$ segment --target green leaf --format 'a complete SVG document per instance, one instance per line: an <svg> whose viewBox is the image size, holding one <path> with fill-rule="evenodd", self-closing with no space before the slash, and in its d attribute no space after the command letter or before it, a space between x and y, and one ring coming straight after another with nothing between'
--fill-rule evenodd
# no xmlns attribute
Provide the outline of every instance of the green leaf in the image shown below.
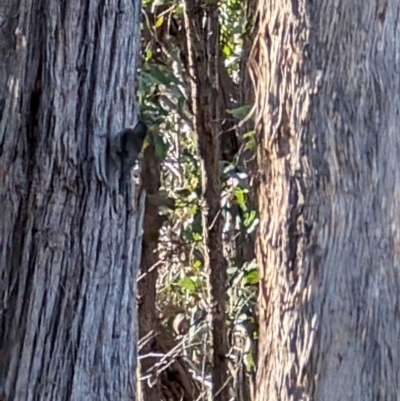
<svg viewBox="0 0 400 401"><path fill-rule="evenodd" d="M256 149L256 142L255 131L249 131L243 135L243 137L246 141L245 148L245 150L252 150Z"/></svg>
<svg viewBox="0 0 400 401"><path fill-rule="evenodd" d="M200 284L199 280L196 280L196 281L190 278L186 277L183 278L178 281L178 285L189 293L191 294L195 292L199 286Z"/></svg>
<svg viewBox="0 0 400 401"><path fill-rule="evenodd" d="M245 200L245 191L242 189L237 187L234 189L234 193L235 197L237 203L243 211L247 211L247 208Z"/></svg>
<svg viewBox="0 0 400 401"><path fill-rule="evenodd" d="M256 217L257 214L255 210L252 210L252 211L245 213L245 219L243 223L245 227L249 227L254 221Z"/></svg>
<svg viewBox="0 0 400 401"><path fill-rule="evenodd" d="M164 5L165 1L166 0L153 0L149 2L150 5L150 2L153 8L154 8L161 5Z"/></svg>
<svg viewBox="0 0 400 401"><path fill-rule="evenodd" d="M258 270L255 269L245 273L244 277L245 283L249 285L256 284L260 281L259 280Z"/></svg>
<svg viewBox="0 0 400 401"><path fill-rule="evenodd" d="M167 154L169 149L169 145L160 135L156 135L153 139L156 153L157 157L161 160L164 160Z"/></svg>
<svg viewBox="0 0 400 401"><path fill-rule="evenodd" d="M243 118L250 112L251 108L251 106L249 105L245 105L234 109L228 110L226 111L233 116L233 117L238 119Z"/></svg>
<svg viewBox="0 0 400 401"><path fill-rule="evenodd" d="M232 51L230 47L226 45L224 45L223 48L223 52L226 57L230 57L232 55Z"/></svg>
<svg viewBox="0 0 400 401"><path fill-rule="evenodd" d="M155 23L155 28L158 28L163 24L164 20L164 16L160 16L159 19L158 17Z"/></svg>
<svg viewBox="0 0 400 401"><path fill-rule="evenodd" d="M192 237L194 241L201 241L202 239L202 216L200 211L199 211L197 207L196 210L197 210L193 218L192 227L193 232Z"/></svg>
<svg viewBox="0 0 400 401"><path fill-rule="evenodd" d="M254 371L255 367L256 366L253 358L250 352L244 355L244 361L243 361L245 365L246 369L247 372L251 372Z"/></svg>
<svg viewBox="0 0 400 401"><path fill-rule="evenodd" d="M254 137L255 135L255 130L250 130L252 131L249 131L243 134L243 138L246 139L250 139Z"/></svg>
<svg viewBox="0 0 400 401"><path fill-rule="evenodd" d="M164 85L169 86L173 83L176 84L182 84L182 82L173 75L170 73L166 73L163 71L158 67L154 65L150 65L148 70L147 72L151 75L154 80L159 83Z"/></svg>
<svg viewBox="0 0 400 401"><path fill-rule="evenodd" d="M145 55L144 57L146 61L150 60L152 58L153 54L152 50L150 49L146 49Z"/></svg>
<svg viewBox="0 0 400 401"><path fill-rule="evenodd" d="M202 237L200 233L198 233L194 232L193 234L192 232L192 237L194 241L201 241Z"/></svg>

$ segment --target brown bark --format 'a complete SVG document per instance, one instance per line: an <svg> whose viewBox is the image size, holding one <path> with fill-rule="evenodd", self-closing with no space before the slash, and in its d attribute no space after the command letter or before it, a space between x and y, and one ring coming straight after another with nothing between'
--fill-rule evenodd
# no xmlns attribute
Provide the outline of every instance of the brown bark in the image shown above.
<svg viewBox="0 0 400 401"><path fill-rule="evenodd" d="M254 104L254 90L251 79L250 68L250 54L254 43L255 35L255 18L257 6L257 0L247 0L246 9L246 18L248 22L248 31L245 35L243 45L240 63L240 72L239 87L237 91L239 104L253 106ZM256 209L257 201L257 190L258 184L257 173L258 167L256 157L256 149L246 149L246 142L249 138L244 138L244 135L254 130L254 121L253 116L245 116L245 123L241 123L237 130L241 145L241 149L239 163L243 165L249 177L250 184L247 202L250 207ZM256 230L249 234L247 228L242 226L236 237L236 262L238 266L242 266L245 262L249 262L255 259L255 250Z"/></svg>
<svg viewBox="0 0 400 401"><path fill-rule="evenodd" d="M197 0L186 0L184 4L185 26L187 36L189 68L191 79L191 95L197 136L202 178L203 223L203 234L205 253L205 267L208 272L209 298L212 321L212 330L213 350L212 391L213 401L228 400L227 369L226 357L227 353L227 339L225 323L225 301L226 263L223 253L222 231L223 219L220 212L221 186L219 178L219 157L220 153L219 140L221 129L219 94L218 69L218 39L219 31L217 2L211 1L206 4ZM203 17L207 18L206 27L203 28Z"/></svg>
<svg viewBox="0 0 400 401"><path fill-rule="evenodd" d="M131 199L138 199L134 186L129 186L132 197L120 196L116 183L107 180L106 139L134 122L136 54L139 41L139 3L94 0L67 2L54 1L5 0L0 3L1 26L0 33L0 94L6 102L0 125L0 152L1 156L0 185L1 208L0 215L0 336L1 370L7 400L135 400L136 341L137 331L135 302L136 296L136 272L140 257L140 209Z"/></svg>
<svg viewBox="0 0 400 401"><path fill-rule="evenodd" d="M261 215L258 256L261 277L258 400L393 400L398 398L400 387L400 349L398 345L400 286L398 263L400 212L398 190L400 167L398 117L400 113L399 46L394 38L400 37L398 1L326 1L322 2L261 2L259 8L260 29L255 50L258 68L255 72L260 140L260 167L263 175L259 193Z"/></svg>
<svg viewBox="0 0 400 401"><path fill-rule="evenodd" d="M143 224L144 228L143 234L141 263L139 287L139 339L148 338L140 350L140 355L146 355L157 352L157 342L158 330L156 308L156 284L158 273L159 256L157 250L158 246L159 232L162 222L157 202L151 202L150 199L159 195L160 183L160 161L157 157L154 145L152 143L145 151L142 175L142 180L146 193L145 212ZM159 401L162 399L159 381L154 378L151 380L152 386L148 385L149 381L143 381L141 385L142 396L144 401ZM157 360L157 358L151 357L145 357L140 364L142 376L146 376Z"/></svg>

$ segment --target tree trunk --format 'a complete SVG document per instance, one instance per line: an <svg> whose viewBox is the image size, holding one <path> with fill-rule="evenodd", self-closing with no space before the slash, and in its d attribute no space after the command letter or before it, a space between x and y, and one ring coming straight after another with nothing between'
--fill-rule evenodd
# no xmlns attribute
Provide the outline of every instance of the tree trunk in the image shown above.
<svg viewBox="0 0 400 401"><path fill-rule="evenodd" d="M159 401L162 399L160 386L155 373L153 378L150 372L158 359L150 355L158 352L157 345L157 337L158 319L156 307L156 285L158 274L159 257L158 252L159 233L162 223L162 216L159 215L159 204L149 201L153 198L159 198L160 184L160 175L161 167L159 158L157 156L153 142L145 151L145 158L142 173L142 180L146 193L144 224L144 228L142 242L142 254L141 261L140 278L138 286L139 294L139 338L145 342L140 349L140 353L143 358L140 363L141 376L150 376L149 380L143 380L141 384L141 401Z"/></svg>
<svg viewBox="0 0 400 401"><path fill-rule="evenodd" d="M400 198L397 186L400 181L400 139L399 130L400 98L399 1L352 1L294 2L288 1L272 2L264 0L259 7L260 29L253 54L258 66L255 72L260 140L259 162L262 174L259 198L261 212L258 251L261 281L258 400L396 400L400 390L399 306L400 290L399 264L400 230Z"/></svg>
<svg viewBox="0 0 400 401"><path fill-rule="evenodd" d="M219 100L220 94L218 67L219 52L219 39L218 4L214 0L204 4L198 0L184 0L184 17L187 40L189 72L191 79L191 94L201 169L202 191L202 217L205 269L208 275L209 309L211 313L211 326L213 346L213 363L211 375L212 381L212 400L217 401L226 401L229 397L229 391L227 369L227 357L228 349L225 319L225 305L227 273L227 265L223 252L223 243L222 239L223 219L221 211L221 191L219 159L220 155L220 135L222 131L222 125Z"/></svg>
<svg viewBox="0 0 400 401"><path fill-rule="evenodd" d="M141 205L135 186L129 184L125 193L118 188L120 171L111 171L106 153L107 140L134 122L136 54L138 50L140 3L131 1L77 0L72 2L15 0L3 0L0 5L1 26L0 35L0 105L3 98L4 111L0 110L0 192L1 199L0 226L0 320L0 374L7 400L135 400L135 386L137 322L136 301L136 272L140 258Z"/></svg>

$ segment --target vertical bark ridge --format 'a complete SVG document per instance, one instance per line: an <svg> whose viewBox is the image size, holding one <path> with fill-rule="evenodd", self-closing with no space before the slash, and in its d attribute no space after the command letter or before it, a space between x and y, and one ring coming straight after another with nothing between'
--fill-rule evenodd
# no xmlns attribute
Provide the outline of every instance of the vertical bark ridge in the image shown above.
<svg viewBox="0 0 400 401"><path fill-rule="evenodd" d="M1 328L4 339L0 351L8 353L6 391L8 400L101 399L125 400L135 398L136 330L136 271L140 258L141 206L115 194L115 183L106 183L106 138L134 122L136 54L138 47L140 5L127 1L106 3L100 0L86 2L28 1L21 0L17 26L10 34L15 35L15 47L3 50L16 59L18 68L8 72L6 105L0 128L2 163L6 170L1 172L1 195L3 207L0 222L1 254Z"/></svg>
<svg viewBox="0 0 400 401"><path fill-rule="evenodd" d="M253 53L257 66L255 70L260 140L259 161L263 176L258 198L261 212L258 254L261 276L258 400L316 399L321 400L396 399L399 386L399 353L395 338L400 329L398 320L394 319L399 303L398 255L394 250L399 244L398 182L399 176L399 139L395 121L400 111L399 54L397 39L400 29L396 16L400 9L396 2L325 2L311 5L302 1L259 4L260 28Z"/></svg>

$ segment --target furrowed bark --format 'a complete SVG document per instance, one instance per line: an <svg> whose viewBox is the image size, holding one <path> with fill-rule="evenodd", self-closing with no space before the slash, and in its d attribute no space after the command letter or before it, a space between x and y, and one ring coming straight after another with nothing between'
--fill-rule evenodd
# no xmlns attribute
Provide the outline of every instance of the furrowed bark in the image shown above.
<svg viewBox="0 0 400 401"><path fill-rule="evenodd" d="M156 311L156 285L158 273L159 256L157 251L159 238L160 222L159 209L158 205L150 202L149 197L155 197L159 196L160 183L160 161L156 155L155 149L153 143L145 150L145 159L142 174L142 181L145 187L146 193L146 203L144 221L144 228L140 277L139 286L139 335L140 339L149 338L140 350L140 355L145 356L153 352L157 352L158 318ZM141 387L143 401L158 401L162 399L161 394L160 384L155 374L150 380L143 380ZM157 361L155 357L146 357L140 362L141 376L147 376L152 370L152 368Z"/></svg>
<svg viewBox="0 0 400 401"><path fill-rule="evenodd" d="M135 384L137 323L136 318L136 272L140 259L141 205L134 186L130 186L131 197L120 197L114 182L107 182L106 149L107 138L135 122L135 86L136 56L139 40L140 2L98 0L66 2L54 1L5 1L1 5L0 49L2 62L0 66L0 92L6 101L0 125L0 150L1 158L0 181L1 210L0 223L0 317L2 373L7 400L135 400Z"/></svg>
<svg viewBox="0 0 400 401"><path fill-rule="evenodd" d="M400 286L397 249L400 245L400 210L398 184L400 177L400 137L398 133L398 117L400 113L400 46L399 3L395 1L328 1L321 2L261 2L259 8L260 27L253 55L256 59L255 81L258 110L259 154L261 181L259 193L260 221L258 256L261 277L260 298L260 340L257 400L359 400L398 399L400 384L400 350L398 346Z"/></svg>

